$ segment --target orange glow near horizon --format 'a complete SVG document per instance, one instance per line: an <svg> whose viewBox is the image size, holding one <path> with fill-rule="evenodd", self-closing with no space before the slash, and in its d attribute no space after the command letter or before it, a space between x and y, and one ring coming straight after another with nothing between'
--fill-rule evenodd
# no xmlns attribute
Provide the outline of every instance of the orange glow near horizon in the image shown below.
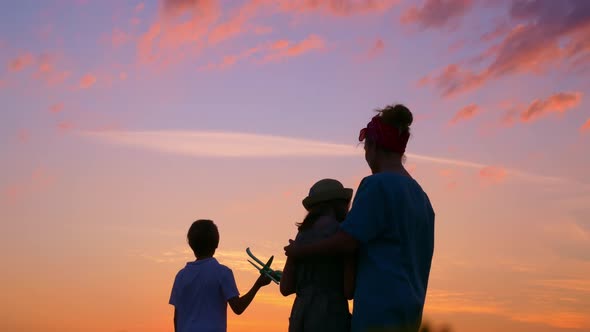
<svg viewBox="0 0 590 332"><path fill-rule="evenodd" d="M435 251L424 315L434 327L450 326L453 332L561 332L590 331L590 184L587 174L590 167L590 84L590 10L583 0L482 1L468 0L348 0L124 1L62 0L37 2L6 1L0 23L0 213L0 294L0 331L37 332L172 332L172 307L167 303L175 273L193 258L185 239L190 222L204 217L216 221L222 238L215 257L233 270L241 294L248 291L259 273L247 263L246 247L261 257L275 256L274 267L281 270L285 261L283 248L296 234L295 224L305 216L301 201L315 181L333 177L354 190L369 171L357 138L377 107L404 102L414 113L405 165L428 194L436 211ZM282 297L275 283L263 288L242 316L228 311L228 331L286 331L293 297Z"/></svg>

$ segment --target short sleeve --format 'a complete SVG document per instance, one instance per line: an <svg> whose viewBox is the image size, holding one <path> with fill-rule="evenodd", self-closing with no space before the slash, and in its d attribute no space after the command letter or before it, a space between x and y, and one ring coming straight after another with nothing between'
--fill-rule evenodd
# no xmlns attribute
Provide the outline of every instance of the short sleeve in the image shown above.
<svg viewBox="0 0 590 332"><path fill-rule="evenodd" d="M346 218L340 226L341 230L350 235L360 242L365 244L374 239L385 230L385 217L384 194L379 181L375 178L370 176L363 179L358 189L351 208Z"/></svg>
<svg viewBox="0 0 590 332"><path fill-rule="evenodd" d="M173 284L169 301L169 304L175 306L178 304L179 300L179 290L180 286L181 272L179 272L176 276Z"/></svg>
<svg viewBox="0 0 590 332"><path fill-rule="evenodd" d="M220 278L221 283L221 287L222 293L226 301L232 298L239 296L239 294L232 270L224 266L222 270L221 279Z"/></svg>

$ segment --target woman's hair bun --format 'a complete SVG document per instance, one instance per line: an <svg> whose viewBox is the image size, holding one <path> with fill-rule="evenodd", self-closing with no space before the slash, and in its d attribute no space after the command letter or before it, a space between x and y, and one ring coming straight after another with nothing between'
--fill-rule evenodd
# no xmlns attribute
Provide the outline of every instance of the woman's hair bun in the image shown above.
<svg viewBox="0 0 590 332"><path fill-rule="evenodd" d="M402 129L408 130L413 121L413 116L410 110L405 106L401 104L397 104L395 105L390 105L381 110L380 111L383 121L389 125Z"/></svg>

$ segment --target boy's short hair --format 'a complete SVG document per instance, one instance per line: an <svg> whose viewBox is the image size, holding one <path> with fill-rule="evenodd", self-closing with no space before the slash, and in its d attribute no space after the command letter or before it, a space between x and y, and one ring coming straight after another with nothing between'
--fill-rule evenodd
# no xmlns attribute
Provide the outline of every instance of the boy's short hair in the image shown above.
<svg viewBox="0 0 590 332"><path fill-rule="evenodd" d="M187 233L187 238L189 245L197 257L212 256L218 246L219 240L219 233L217 227L212 220L205 219L201 219L192 223L192 224Z"/></svg>

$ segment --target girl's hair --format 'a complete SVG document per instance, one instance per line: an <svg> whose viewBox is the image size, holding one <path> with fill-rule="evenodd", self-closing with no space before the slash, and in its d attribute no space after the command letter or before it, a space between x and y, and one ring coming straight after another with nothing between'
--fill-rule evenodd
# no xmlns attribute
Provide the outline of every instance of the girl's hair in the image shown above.
<svg viewBox="0 0 590 332"><path fill-rule="evenodd" d="M312 206L304 219L301 223L296 223L296 226L298 226L298 230L301 231L311 228L318 219L323 216L329 215L333 215L338 222L342 222L345 218L348 211L348 206L349 202L348 200L336 199L337 200L332 200L318 203Z"/></svg>

